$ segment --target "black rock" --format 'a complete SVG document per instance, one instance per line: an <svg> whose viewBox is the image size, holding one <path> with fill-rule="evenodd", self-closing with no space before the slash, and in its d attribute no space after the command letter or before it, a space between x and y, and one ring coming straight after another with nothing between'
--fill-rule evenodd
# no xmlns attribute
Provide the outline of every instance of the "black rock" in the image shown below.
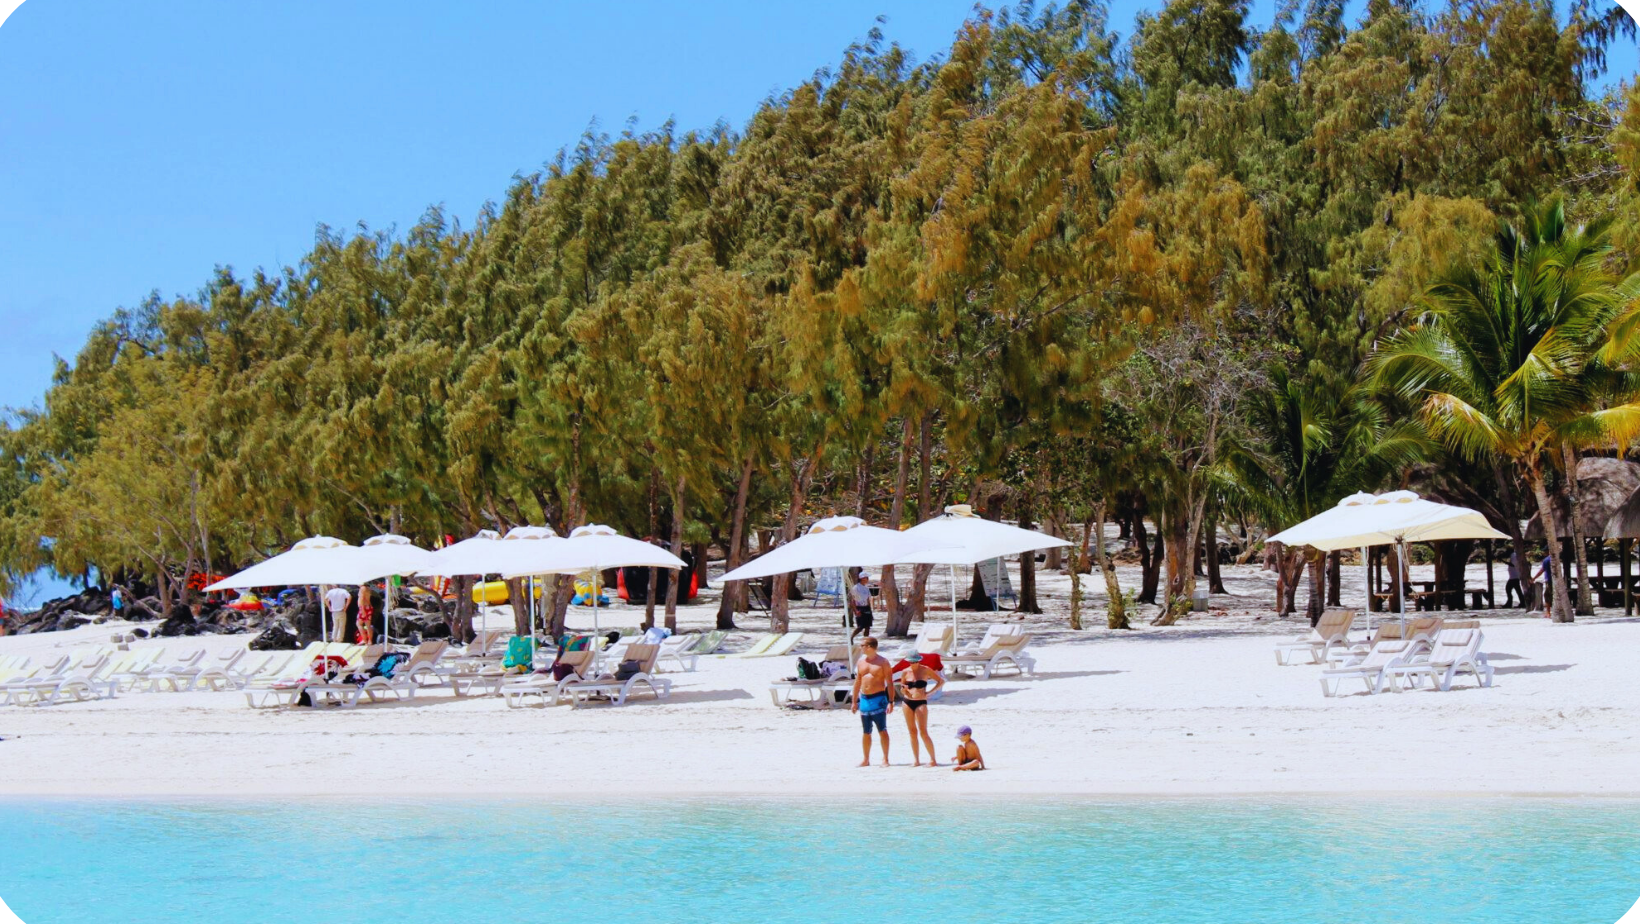
<svg viewBox="0 0 1640 924"><path fill-rule="evenodd" d="M65 631L76 628L93 622L89 617L78 613L67 613L58 618L54 631Z"/></svg>
<svg viewBox="0 0 1640 924"><path fill-rule="evenodd" d="M150 633L146 629L138 627L132 630L130 634L134 637L140 639L149 637Z"/></svg>
<svg viewBox="0 0 1640 924"><path fill-rule="evenodd" d="M446 624L441 617L438 621L429 623L425 625L420 634L424 640L428 640L448 638L451 636L451 631L447 623Z"/></svg>
<svg viewBox="0 0 1640 924"><path fill-rule="evenodd" d="M154 634L158 636L173 637L198 634L199 628L188 608L179 605L173 607L168 618L157 627Z"/></svg>
<svg viewBox="0 0 1640 924"><path fill-rule="evenodd" d="M274 624L266 629L247 645L250 650L264 651L277 650L295 650L301 647L298 638L279 624Z"/></svg>

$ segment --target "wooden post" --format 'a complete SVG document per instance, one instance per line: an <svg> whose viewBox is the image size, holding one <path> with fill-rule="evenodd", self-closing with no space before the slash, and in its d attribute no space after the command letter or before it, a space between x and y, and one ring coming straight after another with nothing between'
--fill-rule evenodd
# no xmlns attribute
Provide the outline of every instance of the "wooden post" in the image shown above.
<svg viewBox="0 0 1640 924"><path fill-rule="evenodd" d="M1632 540L1628 538L1619 539L1620 567L1625 617L1633 614L1633 598L1630 580L1630 556L1632 545Z"/></svg>
<svg viewBox="0 0 1640 924"><path fill-rule="evenodd" d="M1487 539L1485 543L1485 557L1487 577L1488 603L1488 608L1496 608L1495 601L1495 594L1493 540Z"/></svg>

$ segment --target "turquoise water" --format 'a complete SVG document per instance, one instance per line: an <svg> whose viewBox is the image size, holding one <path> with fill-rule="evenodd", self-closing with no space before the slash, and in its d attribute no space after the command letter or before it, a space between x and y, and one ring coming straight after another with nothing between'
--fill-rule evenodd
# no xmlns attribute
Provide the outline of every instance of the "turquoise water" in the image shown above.
<svg viewBox="0 0 1640 924"><path fill-rule="evenodd" d="M442 802L430 805L333 801L255 802L0 802L0 896L27 924L143 922L404 922L693 922L771 924L866 920L997 922L1386 922L1611 924L1640 897L1640 802L1511 800L1414 802L1086 801L883 801L842 802L698 800L613 803Z"/></svg>

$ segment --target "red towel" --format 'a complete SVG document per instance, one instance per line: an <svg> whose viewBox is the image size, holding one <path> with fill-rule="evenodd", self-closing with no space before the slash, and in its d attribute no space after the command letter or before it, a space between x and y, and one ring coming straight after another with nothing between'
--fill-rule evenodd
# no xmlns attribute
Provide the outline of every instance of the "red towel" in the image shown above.
<svg viewBox="0 0 1640 924"><path fill-rule="evenodd" d="M940 655L936 653L922 654L921 664L936 672L943 672L943 664ZM902 659L891 668L891 673L899 673L908 667L911 662Z"/></svg>

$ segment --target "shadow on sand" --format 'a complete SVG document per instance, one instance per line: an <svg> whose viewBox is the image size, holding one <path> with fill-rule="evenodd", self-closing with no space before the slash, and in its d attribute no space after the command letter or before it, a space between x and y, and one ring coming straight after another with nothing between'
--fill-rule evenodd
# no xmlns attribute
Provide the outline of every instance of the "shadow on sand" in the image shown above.
<svg viewBox="0 0 1640 924"><path fill-rule="evenodd" d="M1086 671L1038 671L1026 679L1063 679L1098 676L1107 676L1127 673L1121 670L1088 670Z"/></svg>
<svg viewBox="0 0 1640 924"><path fill-rule="evenodd" d="M960 688L948 686L947 691L942 697L934 702L934 706L969 705L984 699L1012 694L1020 691L1021 688L984 687L978 688Z"/></svg>
<svg viewBox="0 0 1640 924"><path fill-rule="evenodd" d="M1531 674L1550 673L1564 671L1576 666L1572 664L1558 664L1554 665L1541 665L1506 667L1498 668L1493 672L1497 675L1516 674ZM1493 658L1489 653L1488 658Z"/></svg>

